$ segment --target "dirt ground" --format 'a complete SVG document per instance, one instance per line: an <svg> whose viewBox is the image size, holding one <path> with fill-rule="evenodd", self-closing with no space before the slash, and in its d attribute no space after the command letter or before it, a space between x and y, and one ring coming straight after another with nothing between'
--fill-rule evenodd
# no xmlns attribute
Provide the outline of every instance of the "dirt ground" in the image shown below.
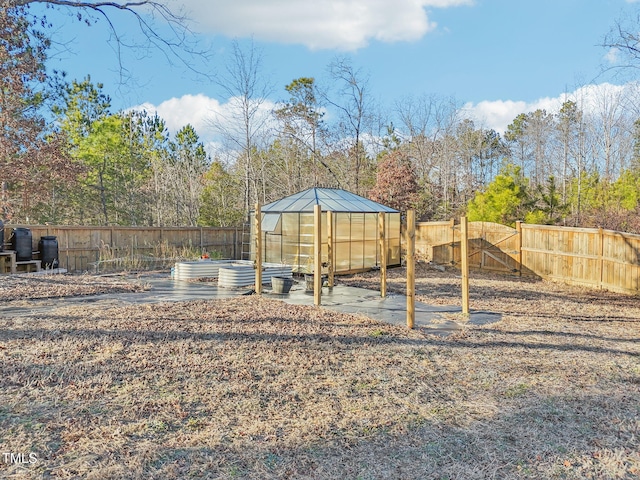
<svg viewBox="0 0 640 480"><path fill-rule="evenodd" d="M470 326L445 338L348 315L251 296L227 300L105 307L94 305L52 307L50 312L0 318L0 478L177 479L188 478L309 479L640 478L640 298L544 282L471 273L471 309L502 313L501 322L483 326ZM28 305L37 299L102 291L135 291L145 286L118 278L64 276L54 281L7 277L0 278L0 305ZM418 266L417 299L433 305L460 305L460 273ZM378 275L371 273L340 279L342 283L377 288ZM404 271L390 270L389 290L404 292Z"/></svg>
<svg viewBox="0 0 640 480"><path fill-rule="evenodd" d="M0 305L10 302L35 300L73 296L96 295L107 293L127 293L144 291L148 288L143 281L132 281L123 275L104 276L82 275L13 275L13 276L0 276Z"/></svg>

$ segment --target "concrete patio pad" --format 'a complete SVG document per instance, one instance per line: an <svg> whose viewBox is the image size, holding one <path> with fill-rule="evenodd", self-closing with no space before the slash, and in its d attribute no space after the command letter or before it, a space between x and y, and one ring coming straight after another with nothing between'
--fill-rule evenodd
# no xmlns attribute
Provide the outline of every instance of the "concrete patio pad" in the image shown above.
<svg viewBox="0 0 640 480"><path fill-rule="evenodd" d="M39 312L47 312L52 306L69 305L96 304L107 306L114 306L126 304L147 304L151 303L222 299L252 294L253 288L221 288L212 282L202 282L178 281L164 275L142 276L136 280L151 287L145 292L125 293L112 293L96 295L34 300L27 306L0 305L0 315L29 315ZM343 285L338 285L332 288L323 287L321 307L339 312L363 315L369 318L394 325L406 326L406 296L392 293L383 299L377 291ZM462 328L467 324L480 325L497 322L502 318L499 313L472 311L468 319L461 314L461 308L456 306L434 306L416 302L415 326L426 328L439 335L447 335ZM264 286L263 295L268 298L280 300L291 304L302 305L314 305L313 293L305 291L305 281L296 281L289 294L273 294L268 285Z"/></svg>
<svg viewBox="0 0 640 480"><path fill-rule="evenodd" d="M321 306L338 312L363 315L372 319L396 325L406 325L406 296L397 294L388 294L386 298L382 298L378 292L362 288L343 285L337 285L332 288L322 287ZM453 306L434 306L415 301L415 326L430 329L434 334L447 335L459 329L468 324L475 325L482 325L499 321L502 315L496 313L473 310L468 318L462 315L461 307ZM263 294L269 298L279 299L291 304L304 305L314 305L314 299L313 292L307 292L303 283L295 283L289 294L274 294L267 290Z"/></svg>

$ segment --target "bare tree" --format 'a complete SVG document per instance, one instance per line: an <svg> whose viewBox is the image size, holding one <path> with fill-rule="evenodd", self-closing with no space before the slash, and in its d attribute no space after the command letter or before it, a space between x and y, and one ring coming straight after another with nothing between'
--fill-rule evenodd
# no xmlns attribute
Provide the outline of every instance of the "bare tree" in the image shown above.
<svg viewBox="0 0 640 480"><path fill-rule="evenodd" d="M531 185L534 187L544 184L549 176L554 174L548 160L551 158L549 152L552 144L551 139L556 129L555 120L553 115L548 114L545 110L539 109L527 115L526 134L530 139L530 143L532 150L532 156L533 168L529 175L531 179Z"/></svg>
<svg viewBox="0 0 640 480"><path fill-rule="evenodd" d="M412 97L404 97L395 104L395 113L399 121L398 130L403 142L403 146L414 163L423 196L428 197L429 201L423 203L426 208L424 218L449 218L458 207L457 203L458 179L459 144L457 136L458 127L461 121L461 108L453 98L444 98L424 95L416 98Z"/></svg>
<svg viewBox="0 0 640 480"><path fill-rule="evenodd" d="M273 88L270 84L264 82L261 73L263 59L261 51L251 42L247 49L243 49L235 39L231 46L231 54L223 74L216 76L216 83L225 93L231 103L228 116L223 115L218 119L212 119L211 124L216 128L235 151L241 164L244 183L244 205L247 213L250 209L252 204L264 197L264 176L260 177L260 173L264 170L264 165L260 165L256 169L255 160L255 154L260 138L264 133L268 115L263 114L262 107ZM261 177L263 189L259 187Z"/></svg>
<svg viewBox="0 0 640 480"><path fill-rule="evenodd" d="M588 102L584 95L584 90L578 90L579 93L574 100L565 102L557 116L558 130L563 146L563 175L566 179L566 184L563 188L563 203L568 202L568 193L566 189L570 182L575 182L575 204L571 205L573 215L578 225L582 214L583 183L589 168L590 147L591 141L588 135L588 130L587 126L589 121L585 112Z"/></svg>
<svg viewBox="0 0 640 480"><path fill-rule="evenodd" d="M364 167L367 160L367 153L363 143L365 134L371 125L372 115L367 77L359 70L354 68L349 58L345 57L338 57L329 66L329 73L332 79L337 85L337 98L333 98L330 91L323 94L327 103L336 108L340 116L340 122L339 135L348 147L347 157L351 173L348 177L352 180L352 184L356 193L361 194L361 175L364 171Z"/></svg>
<svg viewBox="0 0 640 480"><path fill-rule="evenodd" d="M592 101L595 108L590 116L589 129L593 139L593 143L599 163L599 168L605 180L609 182L614 181L629 164L631 155L630 140L633 134L633 124L636 119L630 101L630 94L635 85L627 88L602 88L595 91Z"/></svg>
<svg viewBox="0 0 640 480"><path fill-rule="evenodd" d="M429 178L438 160L436 154L436 141L451 127L447 124L452 118L451 111L452 103L434 96L423 96L417 97L405 97L397 101L394 108L396 115L400 122L398 126L400 134L405 141L409 143L410 155L414 162L419 178Z"/></svg>

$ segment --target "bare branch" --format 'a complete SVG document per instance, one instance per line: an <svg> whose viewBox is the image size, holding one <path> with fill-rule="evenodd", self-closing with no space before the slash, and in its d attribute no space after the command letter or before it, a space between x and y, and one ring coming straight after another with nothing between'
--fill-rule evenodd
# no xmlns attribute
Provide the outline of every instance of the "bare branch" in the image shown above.
<svg viewBox="0 0 640 480"><path fill-rule="evenodd" d="M600 46L616 53L609 65L603 66L603 71L608 71L615 70L623 72L640 68L640 35L637 28L640 24L640 12L635 15L617 21L603 40Z"/></svg>
<svg viewBox="0 0 640 480"><path fill-rule="evenodd" d="M123 61L123 47L134 50L143 46L134 44L127 44L110 17L110 12L120 11L132 15L138 23L140 32L145 36L148 44L145 48L152 47L163 53L168 63L172 64L176 60L192 72L207 76L205 72L194 66L194 62L189 60L195 57L207 59L207 51L196 48L197 43L192 32L188 26L188 20L186 16L171 9L163 2L151 0L142 0L130 2L102 1L52 0L14 0L18 6L28 6L34 4L42 4L61 8L83 10L87 13L85 18L78 14L78 18L89 23L88 17L93 13L100 17L106 22L115 42L114 48L121 74L127 71ZM163 25L169 27L170 35L159 31L159 26L154 23L154 19L160 20Z"/></svg>

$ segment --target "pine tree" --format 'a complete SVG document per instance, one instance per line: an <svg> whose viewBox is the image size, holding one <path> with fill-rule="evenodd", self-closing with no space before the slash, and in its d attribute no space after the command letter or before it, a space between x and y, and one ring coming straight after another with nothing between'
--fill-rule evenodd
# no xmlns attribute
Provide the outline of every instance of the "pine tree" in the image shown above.
<svg viewBox="0 0 640 480"><path fill-rule="evenodd" d="M530 205L529 195L527 191L528 181L522 176L520 167L512 164L507 164L483 192L478 192L468 205L468 220L473 221L483 221L499 223L507 225L514 225L517 220L523 219Z"/></svg>

